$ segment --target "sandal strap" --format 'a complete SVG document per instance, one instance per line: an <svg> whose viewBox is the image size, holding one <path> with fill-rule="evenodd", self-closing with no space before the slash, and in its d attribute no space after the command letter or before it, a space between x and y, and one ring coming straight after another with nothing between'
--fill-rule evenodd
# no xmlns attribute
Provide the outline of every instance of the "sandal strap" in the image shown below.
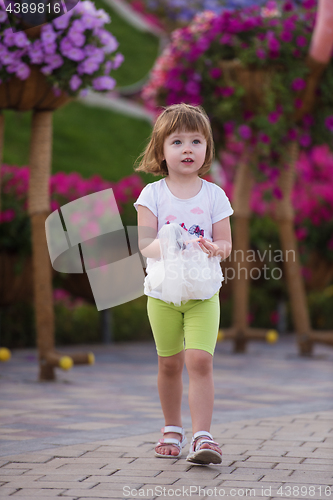
<svg viewBox="0 0 333 500"><path fill-rule="evenodd" d="M201 445L205 443L215 445L219 447L220 445L214 441L212 435L207 431L197 431L193 436L191 442L191 449L192 451L196 451L197 443L198 439L203 438L199 443L199 447L201 447Z"/></svg>
<svg viewBox="0 0 333 500"><path fill-rule="evenodd" d="M160 439L156 445L157 446L159 445L170 444L174 445L181 450L181 442L174 438L168 438L162 439L164 438Z"/></svg>
<svg viewBox="0 0 333 500"><path fill-rule="evenodd" d="M197 438L202 437L207 437L213 440L213 436L207 431L198 431L193 435L192 439L193 443Z"/></svg>
<svg viewBox="0 0 333 500"><path fill-rule="evenodd" d="M184 429L183 428L178 426L174 426L170 425L171 426L165 426L165 427L161 429L161 431L163 434L171 432L176 433L178 433L182 435L183 437L184 433Z"/></svg>

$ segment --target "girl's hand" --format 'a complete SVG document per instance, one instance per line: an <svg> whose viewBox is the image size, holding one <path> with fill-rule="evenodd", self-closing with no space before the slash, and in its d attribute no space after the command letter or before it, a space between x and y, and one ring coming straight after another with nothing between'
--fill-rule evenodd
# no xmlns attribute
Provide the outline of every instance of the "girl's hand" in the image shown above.
<svg viewBox="0 0 333 500"><path fill-rule="evenodd" d="M218 255L217 252L219 249L218 245L205 238L201 237L198 241L199 245L204 252L208 254L208 257L214 257Z"/></svg>

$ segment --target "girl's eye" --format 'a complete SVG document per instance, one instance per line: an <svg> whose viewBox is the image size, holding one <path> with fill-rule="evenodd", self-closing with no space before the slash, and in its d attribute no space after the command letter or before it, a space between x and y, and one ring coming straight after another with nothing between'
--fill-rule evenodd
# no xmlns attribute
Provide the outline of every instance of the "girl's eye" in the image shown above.
<svg viewBox="0 0 333 500"><path fill-rule="evenodd" d="M179 140L175 140L173 143L174 144L182 142Z"/></svg>
<svg viewBox="0 0 333 500"><path fill-rule="evenodd" d="M192 141L197 144L200 143L200 140L196 139L197 140Z"/></svg>

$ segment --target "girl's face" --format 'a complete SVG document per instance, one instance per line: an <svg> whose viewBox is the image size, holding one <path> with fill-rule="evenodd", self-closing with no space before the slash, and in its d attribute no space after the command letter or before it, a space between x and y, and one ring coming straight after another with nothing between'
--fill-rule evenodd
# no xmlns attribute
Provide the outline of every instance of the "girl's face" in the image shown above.
<svg viewBox="0 0 333 500"><path fill-rule="evenodd" d="M169 176L180 178L184 176L197 176L197 173L205 162L207 142L203 134L198 132L177 131L165 138L163 152L163 158L166 162Z"/></svg>

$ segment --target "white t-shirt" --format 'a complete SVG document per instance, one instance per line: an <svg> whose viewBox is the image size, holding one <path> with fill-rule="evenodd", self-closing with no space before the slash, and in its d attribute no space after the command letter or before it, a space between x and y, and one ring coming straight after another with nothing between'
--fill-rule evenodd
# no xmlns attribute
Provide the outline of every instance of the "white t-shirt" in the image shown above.
<svg viewBox="0 0 333 500"><path fill-rule="evenodd" d="M134 205L135 209L140 205L147 207L158 219L158 232L164 224L175 222L180 225L195 237L202 236L212 241L212 225L217 222L233 214L233 210L227 197L223 189L215 184L202 179L202 184L201 189L197 195L188 199L180 199L173 195L167 185L164 177L160 180L149 184L145 186ZM152 290L149 294L145 290L145 294L160 299L160 293L156 290ZM146 271L149 276L149 267L157 259L147 258L147 267Z"/></svg>

